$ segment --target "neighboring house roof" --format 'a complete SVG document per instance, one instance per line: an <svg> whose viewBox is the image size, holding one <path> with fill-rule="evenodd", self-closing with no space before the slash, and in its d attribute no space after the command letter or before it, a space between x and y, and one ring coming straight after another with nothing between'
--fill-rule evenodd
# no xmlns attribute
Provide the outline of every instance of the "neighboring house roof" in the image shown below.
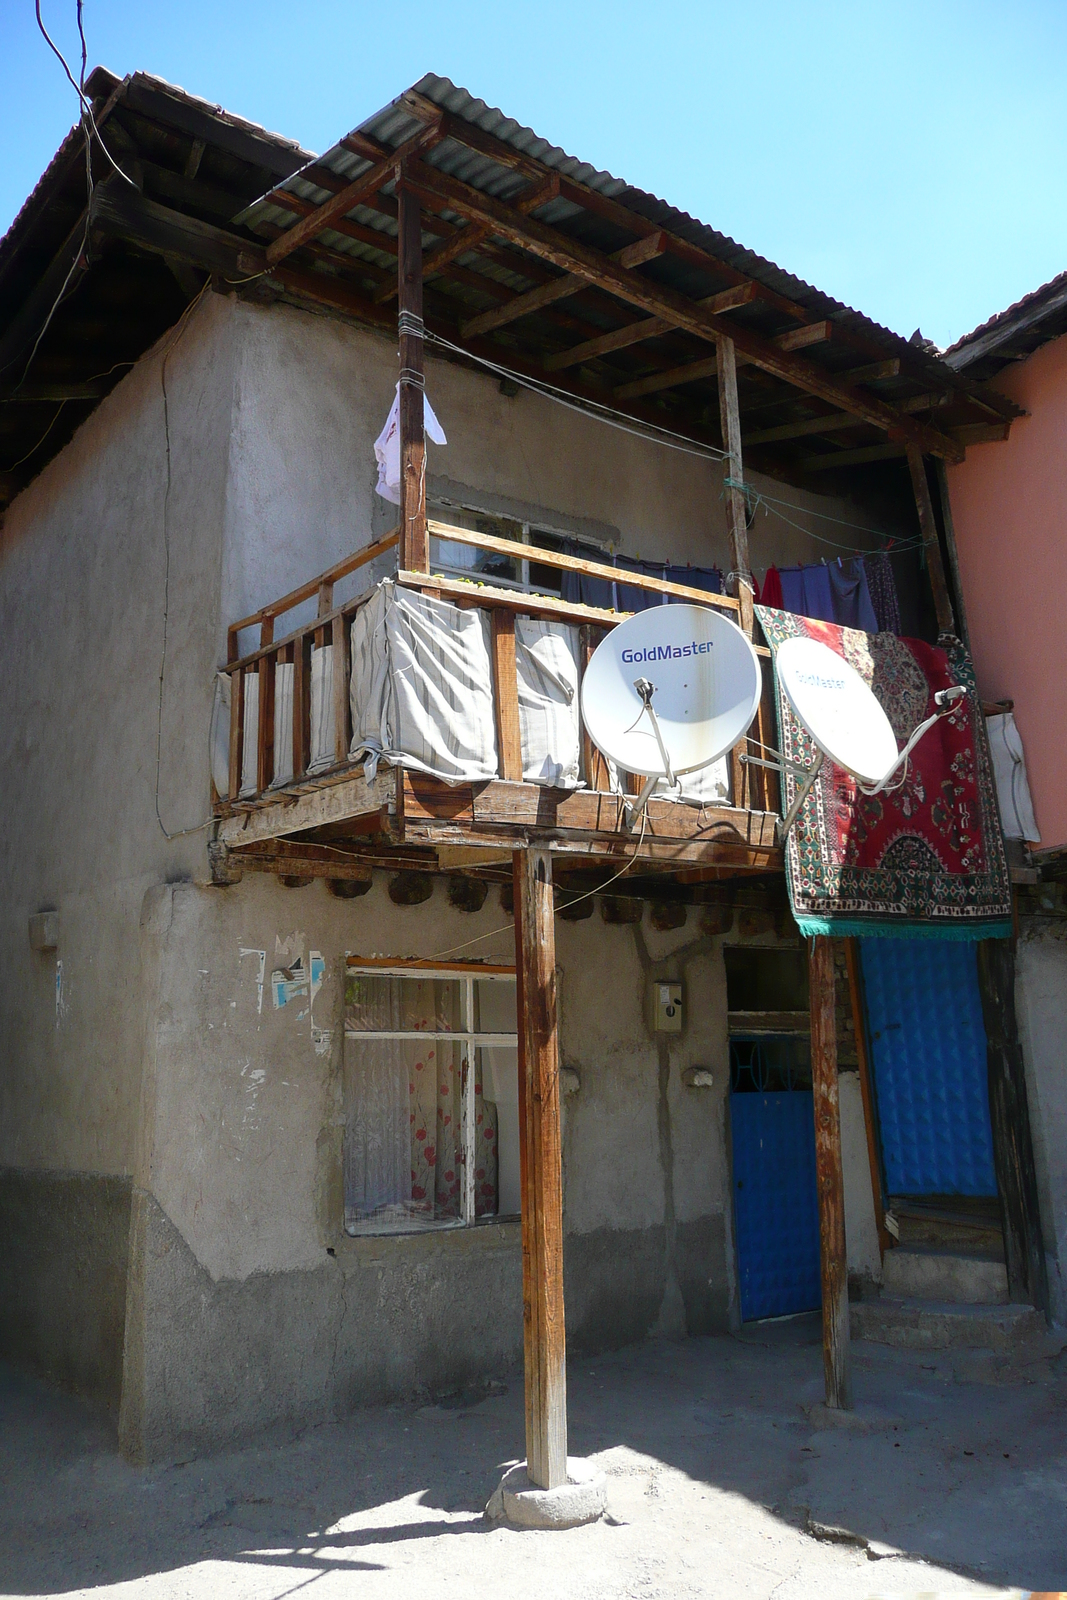
<svg viewBox="0 0 1067 1600"><path fill-rule="evenodd" d="M423 203L426 328L452 344L449 359L486 358L710 443L719 443L715 327L736 338L745 457L767 472L822 485L827 473L902 455L905 441L952 457L974 438L1002 437L1020 408L946 365L937 355L891 332L670 205L576 159L441 77L428 75L320 157L142 72L122 80L98 67L87 83L103 138L134 182L124 183L97 151L93 200L87 207L82 131L72 130L0 245L0 506L40 469L123 373L176 319L209 277L246 297L307 305L393 332L396 326L397 203L393 154L427 132L408 174ZM373 186L298 247L276 241L349 186L377 173ZM575 282L566 263L581 252L606 273Z"/></svg>
<svg viewBox="0 0 1067 1600"><path fill-rule="evenodd" d="M1056 277L964 336L944 352L945 361L955 369L984 381L994 377L1011 363L1024 359L1042 346L1067 333L1067 271Z"/></svg>

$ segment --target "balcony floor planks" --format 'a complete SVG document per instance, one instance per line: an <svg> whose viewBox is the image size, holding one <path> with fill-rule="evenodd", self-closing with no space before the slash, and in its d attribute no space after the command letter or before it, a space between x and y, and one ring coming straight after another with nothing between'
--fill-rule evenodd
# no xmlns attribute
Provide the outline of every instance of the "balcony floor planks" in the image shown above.
<svg viewBox="0 0 1067 1600"><path fill-rule="evenodd" d="M775 816L723 806L698 808L670 801L650 801L644 840L623 828L623 798L603 792L553 790L534 784L496 780L475 784L450 785L426 777L383 767L371 783L360 772L323 774L320 787L298 786L301 792L281 791L220 821L218 840L239 854L242 847L328 829L331 837L340 837L351 823L353 834L371 830L391 836L402 855L404 846L467 846L497 851L536 839L565 854L593 856L622 861L636 852L636 859L667 870L679 866L705 865L743 872L780 870L782 856L775 843Z"/></svg>

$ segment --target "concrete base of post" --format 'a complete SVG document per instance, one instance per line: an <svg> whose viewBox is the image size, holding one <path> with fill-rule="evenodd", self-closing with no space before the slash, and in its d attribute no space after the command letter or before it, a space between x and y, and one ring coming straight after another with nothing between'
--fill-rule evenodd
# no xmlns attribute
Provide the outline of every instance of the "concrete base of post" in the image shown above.
<svg viewBox="0 0 1067 1600"><path fill-rule="evenodd" d="M567 1457L568 1482L552 1489L542 1489L529 1480L525 1460L507 1470L486 1506L485 1517L492 1522L506 1522L512 1526L539 1529L562 1529L579 1526L598 1520L607 1510L606 1480L603 1474L579 1458Z"/></svg>

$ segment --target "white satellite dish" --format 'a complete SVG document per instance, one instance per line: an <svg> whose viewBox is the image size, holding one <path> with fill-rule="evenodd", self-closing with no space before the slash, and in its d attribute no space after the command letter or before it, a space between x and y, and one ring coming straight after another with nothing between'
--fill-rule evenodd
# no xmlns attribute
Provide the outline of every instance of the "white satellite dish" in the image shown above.
<svg viewBox="0 0 1067 1600"><path fill-rule="evenodd" d="M786 836L819 774L825 757L851 774L865 794L874 795L885 791L907 762L916 744L940 718L950 714L967 691L961 686L953 686L934 693L935 711L915 728L903 750L898 750L895 734L882 707L859 673L830 647L810 638L795 636L779 645L776 658L777 680L795 714L820 752L811 768L805 769L779 756L774 762L748 757L755 764L790 772L802 781L781 825L781 836Z"/></svg>
<svg viewBox="0 0 1067 1600"><path fill-rule="evenodd" d="M829 646L807 637L792 637L780 644L776 660L779 684L798 719L823 754L862 783L877 784L897 767L899 755L896 738L883 708L860 674Z"/></svg>
<svg viewBox="0 0 1067 1600"><path fill-rule="evenodd" d="M736 745L751 724L760 701L762 682L759 660L748 637L720 611L695 605L669 605L641 611L612 630L596 649L585 672L581 692L581 714L590 737L599 750L626 773L646 775L652 783L706 767Z"/></svg>

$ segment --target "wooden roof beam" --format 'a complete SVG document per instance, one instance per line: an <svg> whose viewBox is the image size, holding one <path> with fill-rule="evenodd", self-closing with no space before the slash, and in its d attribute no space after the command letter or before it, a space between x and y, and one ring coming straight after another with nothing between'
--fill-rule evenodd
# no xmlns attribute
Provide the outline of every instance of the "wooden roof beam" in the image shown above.
<svg viewBox="0 0 1067 1600"><path fill-rule="evenodd" d="M624 230L645 236L657 231L664 231L667 253L696 267L727 279L732 286L751 283L756 297L773 306L787 316L803 319L808 315L803 307L741 272L719 257L665 230L657 224L571 177L560 174L560 197L599 216ZM425 96L411 89L399 98L411 114L427 122L433 117L440 117L441 137L449 139L529 177L542 174L551 169L474 124L442 110Z"/></svg>
<svg viewBox="0 0 1067 1600"><path fill-rule="evenodd" d="M457 275L453 264L458 257L484 245L491 230L485 225L469 223L452 231L451 236L425 254L423 260L423 282L452 268L451 275ZM559 188L558 175L553 174L516 200L516 208L524 214L534 211L558 196ZM396 292L396 283L384 286L375 297L379 304L388 301ZM437 219L435 226L448 226Z"/></svg>
<svg viewBox="0 0 1067 1600"><path fill-rule="evenodd" d="M812 472L882 461L904 458L907 452L903 445L889 443L851 450L837 450L803 458L799 464L804 470Z"/></svg>
<svg viewBox="0 0 1067 1600"><path fill-rule="evenodd" d="M439 135L435 126L427 124L414 136L351 182L270 244L267 249L268 264L274 265L320 233L389 181L406 158L424 150L437 141Z"/></svg>
<svg viewBox="0 0 1067 1600"><path fill-rule="evenodd" d="M675 386L714 376L717 371L716 358L679 365L623 385L614 390L615 397L621 399L634 398ZM786 351L824 341L830 337L831 324L823 322L787 332L774 338L771 343ZM754 358L737 354L737 366L751 362Z"/></svg>
<svg viewBox="0 0 1067 1600"><path fill-rule="evenodd" d="M589 279L578 275L565 275L509 300L505 305L483 313L461 326L461 335L471 337L488 332L577 293L589 287ZM616 252L610 259L630 269L663 254L662 234L652 234Z"/></svg>
<svg viewBox="0 0 1067 1600"><path fill-rule="evenodd" d="M676 330L662 317L648 317L546 358L544 364L547 371L558 371ZM753 282L739 284L697 303L715 314L731 311L751 302L757 295L757 287Z"/></svg>
<svg viewBox="0 0 1067 1600"><path fill-rule="evenodd" d="M745 447L779 442L862 425L855 416L847 412L838 412L815 416L809 416L800 421L744 434Z"/></svg>
<svg viewBox="0 0 1067 1600"><path fill-rule="evenodd" d="M863 384L895 378L899 376L901 363L899 358L890 358L850 369L839 375L842 380L851 384Z"/></svg>
<svg viewBox="0 0 1067 1600"><path fill-rule="evenodd" d="M399 97L408 110L422 122L442 117L442 136L532 178L548 169L540 162L474 124L443 110L423 94L411 90ZM667 231L667 252L678 260L725 277L733 284L751 283L754 296L785 315L802 320L808 316L808 310L754 278L748 278L728 262L684 238ZM560 197L638 235L656 228L657 224L598 191L560 173ZM952 382L978 405L1008 418L1016 416L1012 401L958 372ZM870 379L861 378L858 370L853 382L875 381L879 376L897 376L902 365L897 356L886 362L870 362ZM848 328L837 328L843 338L856 338ZM887 368L895 362L897 371L878 373L877 368ZM592 354L583 354L576 360L592 360Z"/></svg>
<svg viewBox="0 0 1067 1600"><path fill-rule="evenodd" d="M963 447L936 429L899 414L883 401L854 389L804 358L776 347L772 341L708 311L678 291L659 285L536 219L523 217L515 209L414 158L409 164L410 179L474 220L492 224L493 231L569 274L578 276L648 313L665 317L681 330L711 342L726 336L734 341L738 354L802 391L816 395L890 433L893 438L912 443L921 450L954 462L962 459Z"/></svg>

